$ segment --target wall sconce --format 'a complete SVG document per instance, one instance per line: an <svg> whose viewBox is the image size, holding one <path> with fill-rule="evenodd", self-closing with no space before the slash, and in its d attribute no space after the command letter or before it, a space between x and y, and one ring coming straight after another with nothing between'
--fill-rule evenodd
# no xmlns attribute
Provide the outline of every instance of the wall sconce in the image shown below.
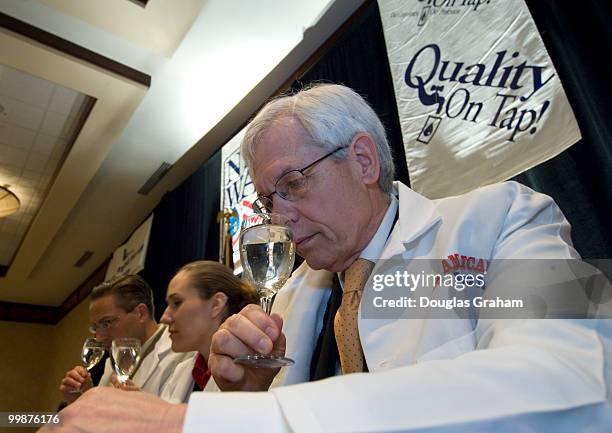
<svg viewBox="0 0 612 433"><path fill-rule="evenodd" d="M18 197L12 192L8 189L8 185L0 186L0 218L10 215L18 211L20 207L20 201Z"/></svg>

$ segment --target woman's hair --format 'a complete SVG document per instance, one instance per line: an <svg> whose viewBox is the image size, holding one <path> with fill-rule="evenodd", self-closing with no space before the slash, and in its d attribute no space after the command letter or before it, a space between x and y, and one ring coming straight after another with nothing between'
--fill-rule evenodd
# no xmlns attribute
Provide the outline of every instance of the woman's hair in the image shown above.
<svg viewBox="0 0 612 433"><path fill-rule="evenodd" d="M219 292L224 293L227 297L226 314L223 320L231 315L240 312L247 304L259 304L259 296L254 288L247 282L235 276L229 268L215 261L206 261L202 260L189 263L182 267L177 273L183 272L187 273L189 279L192 287L198 291L200 298L206 300L211 298L215 293Z"/></svg>

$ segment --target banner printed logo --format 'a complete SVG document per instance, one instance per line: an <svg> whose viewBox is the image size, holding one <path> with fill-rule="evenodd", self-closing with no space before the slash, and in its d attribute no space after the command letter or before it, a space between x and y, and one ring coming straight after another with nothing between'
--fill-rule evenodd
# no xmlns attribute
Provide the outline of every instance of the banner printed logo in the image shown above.
<svg viewBox="0 0 612 433"><path fill-rule="evenodd" d="M526 61L514 62L507 66L502 67L510 58L515 59L520 57L520 51L510 53L506 50L497 51L492 64L479 63L469 64L460 60L444 59L442 49L435 43L426 45L417 51L410 61L405 71L404 82L408 87L417 91L418 99L423 106L431 106L435 108L435 114L444 117L473 123L486 122L491 128L506 129L509 133L506 140L515 141L516 135L523 132L536 133L539 121L550 105L550 100L545 100L534 107L518 109L516 102L526 103L556 75L552 72L547 73L544 66L530 64ZM495 99L488 101L480 101L474 97L470 89L475 87L488 87L497 90ZM485 120L481 114L485 103L495 104L494 114Z"/></svg>
<svg viewBox="0 0 612 433"><path fill-rule="evenodd" d="M426 144L433 138L442 119L443 118L429 115L417 139L420 142Z"/></svg>
<svg viewBox="0 0 612 433"><path fill-rule="evenodd" d="M239 145L243 132L240 132L229 142L222 148L222 179L221 183L222 193L221 210L231 209L238 217L230 216L230 230L234 271L239 273L242 269L240 261L239 246L240 228L244 216L252 213L252 202L256 194L255 186L249 175L248 170L241 157Z"/></svg>
<svg viewBox="0 0 612 433"><path fill-rule="evenodd" d="M242 200L246 197L251 195L255 192L255 188L246 168L243 163L240 156L240 149L238 146L223 160L223 207L233 209L238 211L237 206L241 204Z"/></svg>

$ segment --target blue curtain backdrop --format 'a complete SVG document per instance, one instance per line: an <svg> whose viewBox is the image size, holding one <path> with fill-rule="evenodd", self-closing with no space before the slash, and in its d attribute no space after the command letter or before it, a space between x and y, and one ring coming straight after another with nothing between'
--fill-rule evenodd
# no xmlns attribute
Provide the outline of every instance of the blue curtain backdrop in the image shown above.
<svg viewBox="0 0 612 433"><path fill-rule="evenodd" d="M165 194L155 210L146 260L146 267L140 274L153 288L156 311L156 319L160 318L166 306L165 297L167 286L176 271L186 263L201 259L218 260L218 225L216 220L220 205L221 151L218 151L197 171L174 190Z"/></svg>

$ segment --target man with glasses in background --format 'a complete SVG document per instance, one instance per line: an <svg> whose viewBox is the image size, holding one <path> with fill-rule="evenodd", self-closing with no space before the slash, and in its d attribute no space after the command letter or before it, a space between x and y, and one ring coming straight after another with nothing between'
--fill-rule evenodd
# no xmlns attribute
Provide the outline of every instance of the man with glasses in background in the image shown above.
<svg viewBox="0 0 612 433"><path fill-rule="evenodd" d="M131 380L132 387L136 386L143 391L159 395L164 384L178 363L184 360L188 354L171 351L171 340L166 326L157 324L154 317L153 293L146 281L137 275L124 275L117 279L106 282L94 288L90 296L89 314L91 323L89 330L95 337L97 341L102 343L108 351L114 338L135 338L141 342L141 358ZM79 365L70 370L62 380L59 389L67 403L72 403L84 392L93 387L91 375L84 367ZM105 386L111 383L113 373L110 357L106 360L104 372L97 386Z"/></svg>

